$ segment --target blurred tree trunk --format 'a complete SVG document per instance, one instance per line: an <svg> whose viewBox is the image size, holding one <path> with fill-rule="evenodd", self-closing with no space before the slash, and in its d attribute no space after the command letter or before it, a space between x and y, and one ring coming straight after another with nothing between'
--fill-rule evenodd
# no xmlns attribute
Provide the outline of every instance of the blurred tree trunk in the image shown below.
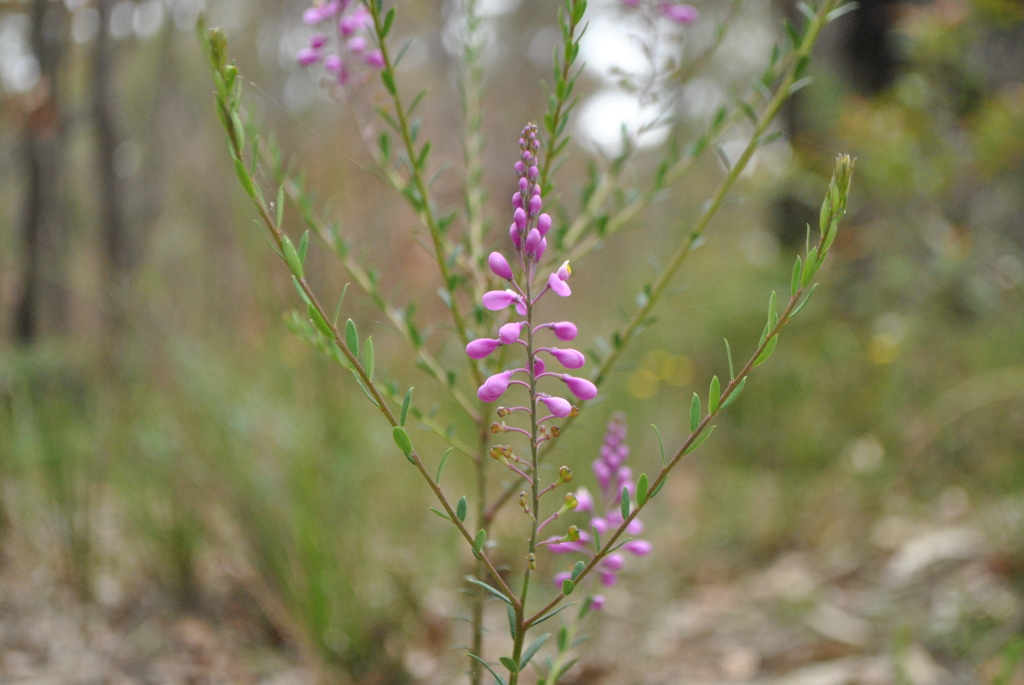
<svg viewBox="0 0 1024 685"><path fill-rule="evenodd" d="M104 270L103 279L107 317L106 326L108 335L117 337L122 327L125 279L130 267L129 241L122 211L123 196L116 168L116 157L119 140L115 118L113 47L109 35L108 27L114 0L99 0L98 5L100 28L95 42L91 72L93 97L92 110L95 138L95 164L97 171L99 206L98 220L104 253Z"/></svg>
<svg viewBox="0 0 1024 685"><path fill-rule="evenodd" d="M63 3L34 0L31 7L30 44L40 66L40 77L30 98L29 112L24 129L21 153L25 172L26 186L21 223L22 269L21 294L14 311L14 334L16 341L29 344L39 337L44 307L60 309L65 298L58 293L46 292L60 286L56 268L51 275L44 272L59 261L61 237L60 166L62 158L60 111L58 105L58 69L62 59L66 18ZM65 319L58 310L50 318L58 328Z"/></svg>

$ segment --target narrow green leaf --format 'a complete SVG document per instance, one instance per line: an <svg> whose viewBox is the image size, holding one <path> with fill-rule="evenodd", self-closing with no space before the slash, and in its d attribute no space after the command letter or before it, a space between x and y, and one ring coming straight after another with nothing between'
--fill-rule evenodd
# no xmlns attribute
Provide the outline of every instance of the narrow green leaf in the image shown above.
<svg viewBox="0 0 1024 685"><path fill-rule="evenodd" d="M499 675L495 672L489 664L479 657L471 653L467 653L467 656L472 659L483 665L491 674L495 679L499 685L507 685L506 681Z"/></svg>
<svg viewBox="0 0 1024 685"><path fill-rule="evenodd" d="M444 454L441 460L439 465L435 482L439 485L446 463L448 458L453 449L452 447L449 447Z"/></svg>
<svg viewBox="0 0 1024 685"><path fill-rule="evenodd" d="M279 188L275 207L276 213L276 227L280 230L282 224L285 202L284 186L282 184Z"/></svg>
<svg viewBox="0 0 1024 685"><path fill-rule="evenodd" d="M444 512L437 509L433 507L429 507L430 510L442 518L448 521L451 521L451 518Z"/></svg>
<svg viewBox="0 0 1024 685"><path fill-rule="evenodd" d="M542 617L533 622L530 627L534 627L558 614L571 606L575 604L575 602L571 602L550 612Z"/></svg>
<svg viewBox="0 0 1024 685"><path fill-rule="evenodd" d="M300 242L298 248L298 255L300 262L304 265L308 248L309 238L309 230L307 229L300 238Z"/></svg>
<svg viewBox="0 0 1024 685"><path fill-rule="evenodd" d="M346 294L348 289L349 283L346 283L343 290L336 307L336 311L333 320L333 324L336 328L338 319L340 315L340 310Z"/></svg>
<svg viewBox="0 0 1024 685"><path fill-rule="evenodd" d="M802 258L798 255L795 262L791 279L791 296L795 296L800 286L802 271Z"/></svg>
<svg viewBox="0 0 1024 685"><path fill-rule="evenodd" d="M716 374L712 379L709 390L708 410L709 414L713 415L720 409L720 397L721 395L720 382Z"/></svg>
<svg viewBox="0 0 1024 685"><path fill-rule="evenodd" d="M486 532L482 529L478 531L475 537L474 544L474 549L478 554L482 551L484 546L486 542Z"/></svg>
<svg viewBox="0 0 1024 685"><path fill-rule="evenodd" d="M573 666L579 661L579 657L576 657L563 665L557 672L550 675L549 685L556 685L559 679Z"/></svg>
<svg viewBox="0 0 1024 685"><path fill-rule="evenodd" d="M467 575L466 580L471 583L480 587L507 604L511 605L511 601L500 591L486 583Z"/></svg>
<svg viewBox="0 0 1024 685"><path fill-rule="evenodd" d="M381 71L381 77L387 91L394 96L396 93L396 88L393 76L390 70L384 69L386 70Z"/></svg>
<svg viewBox="0 0 1024 685"><path fill-rule="evenodd" d="M399 421L400 425L404 426L406 421L411 402L413 391L413 387L410 387L407 391L404 398L400 414L400 419Z"/></svg>
<svg viewBox="0 0 1024 685"><path fill-rule="evenodd" d="M620 509L622 516L624 520L628 517L631 511L630 495L627 488L623 487L621 496Z"/></svg>
<svg viewBox="0 0 1024 685"><path fill-rule="evenodd" d="M648 486L649 488L648 478L646 473L642 473L637 482L637 488L636 497L638 506L643 506L646 502L648 498Z"/></svg>
<svg viewBox="0 0 1024 685"><path fill-rule="evenodd" d="M516 623L517 623L514 606L510 604L506 608L510 631L510 636L514 641L516 632Z"/></svg>
<svg viewBox="0 0 1024 685"><path fill-rule="evenodd" d="M807 254L803 271L803 276L801 280L801 285L806 286L813 277L817 270L818 265L818 261L817 257L818 253L818 247L814 246Z"/></svg>
<svg viewBox="0 0 1024 685"><path fill-rule="evenodd" d="M769 300L768 315L768 321L772 321L772 319L776 317L777 313L777 293L773 290Z"/></svg>
<svg viewBox="0 0 1024 685"><path fill-rule="evenodd" d="M659 430L655 424L651 424L655 431L658 439L663 467L667 464L666 457L663 441Z"/></svg>
<svg viewBox="0 0 1024 685"><path fill-rule="evenodd" d="M282 250L285 261L289 268L297 279L303 279L303 268L297 252L293 244L290 239L286 234L282 234Z"/></svg>
<svg viewBox="0 0 1024 685"><path fill-rule="evenodd" d="M519 668L515 661L509 657L505 656L500 656L499 661L512 673L518 673Z"/></svg>
<svg viewBox="0 0 1024 685"><path fill-rule="evenodd" d="M550 633L546 633L537 637L527 648L522 655L519 666L519 670L522 671L529 663L534 656L541 648L551 635Z"/></svg>
<svg viewBox="0 0 1024 685"><path fill-rule="evenodd" d="M753 367L756 367L766 362L773 352L778 342L778 334L772 337L753 363Z"/></svg>
<svg viewBox="0 0 1024 685"><path fill-rule="evenodd" d="M712 426L707 427L707 429L682 453L685 455L690 453L697 449L711 434L716 426Z"/></svg>
<svg viewBox="0 0 1024 685"><path fill-rule="evenodd" d="M564 596L570 595L573 591L575 586L573 581L567 578L562 581L561 589Z"/></svg>
<svg viewBox="0 0 1024 685"><path fill-rule="evenodd" d="M318 310L311 305L307 305L307 313L310 320L319 331L322 334L326 337L332 339L334 335L327 323L320 314Z"/></svg>
<svg viewBox="0 0 1024 685"><path fill-rule="evenodd" d="M571 576L571 580L575 581L583 571L585 568L585 563L582 561L578 561L574 566Z"/></svg>
<svg viewBox="0 0 1024 685"><path fill-rule="evenodd" d="M402 452L408 455L414 450L410 439L406 431L400 426L395 426L393 429L393 439Z"/></svg>
<svg viewBox="0 0 1024 685"><path fill-rule="evenodd" d="M380 33L380 40L383 42L390 30L395 16L395 9L393 6L387 13L384 19Z"/></svg>
<svg viewBox="0 0 1024 685"><path fill-rule="evenodd" d="M346 344L353 355L358 356L359 354L359 346L357 329L351 318L349 318L346 323Z"/></svg>
<svg viewBox="0 0 1024 685"><path fill-rule="evenodd" d="M727 352L730 374L730 380L735 379L734 367L733 360L731 352L731 348L727 339L724 338L725 345Z"/></svg>
<svg viewBox="0 0 1024 685"><path fill-rule="evenodd" d="M690 428L691 432L696 431L700 423L701 411L701 405L699 396L695 393L693 393L693 397L691 401L690 416Z"/></svg>
<svg viewBox="0 0 1024 685"><path fill-rule="evenodd" d="M592 533L594 537L595 547L597 550L601 549L602 545L601 546L600 536L596 528L592 524Z"/></svg>
<svg viewBox="0 0 1024 685"><path fill-rule="evenodd" d="M790 318L794 317L808 302L816 287L818 283L816 283L811 286L803 300L798 304L790 314Z"/></svg>
<svg viewBox="0 0 1024 685"><path fill-rule="evenodd" d="M466 496L462 496L457 504L456 511L456 516L460 521L464 522L466 517L468 508L468 504Z"/></svg>
<svg viewBox="0 0 1024 685"><path fill-rule="evenodd" d="M368 378L372 378L374 369L375 357L372 341L372 336L368 337L364 346L363 354L364 364L364 369Z"/></svg>
<svg viewBox="0 0 1024 685"><path fill-rule="evenodd" d="M657 483L654 488L649 495L649 499L653 499L660 491L663 487L668 478L664 478Z"/></svg>
<svg viewBox="0 0 1024 685"><path fill-rule="evenodd" d="M747 380L746 375L738 384L722 405L723 410L728 407L738 398L744 387Z"/></svg>

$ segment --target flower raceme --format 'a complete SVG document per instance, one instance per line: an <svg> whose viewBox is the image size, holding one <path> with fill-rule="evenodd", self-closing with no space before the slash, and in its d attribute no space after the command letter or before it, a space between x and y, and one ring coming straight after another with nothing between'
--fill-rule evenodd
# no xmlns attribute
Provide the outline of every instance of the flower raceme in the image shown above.
<svg viewBox="0 0 1024 685"><path fill-rule="evenodd" d="M519 190L512 196L513 218L509 231L522 276L522 283L517 279L506 257L497 251L488 256L488 265L495 275L513 286L502 290L492 290L482 296L482 304L487 310L500 311L514 305L518 315L525 317L549 290L564 298L572 295L568 281L572 273L567 261L548 276L545 287L531 299L528 287L535 277L538 265L547 247L546 236L552 225L552 218L541 210L543 206L537 163L539 147L536 126L527 125L520 139L520 158L514 166ZM588 380L570 375L546 371L544 361L537 355L543 351L569 371L585 366L585 356L576 349L553 347L533 348L533 358L523 367L492 375L478 388L478 397L485 402L497 401L513 383L531 384L511 378L517 373L532 376L534 381L547 377L561 380L572 394L582 400L594 399L598 389ZM477 360L486 358L501 346L519 344L530 347L522 338L523 327L533 323L526 321L514 321L501 326L497 338L480 338L469 343L466 348L467 356ZM557 419L567 417L573 408L567 400L537 392L528 411L534 412L538 401L543 402ZM571 321L534 324L530 335L549 329L559 340L568 341L576 338L577 328Z"/></svg>
<svg viewBox="0 0 1024 685"><path fill-rule="evenodd" d="M303 13L303 21L306 25L319 27L331 21L330 33L317 33L312 36L308 45L297 52L296 59L301 66L308 67L321 62L325 72L343 86L351 79L350 62L360 59L372 68L377 70L384 68L384 59L382 51L378 49L369 50L370 44L364 34L372 27L373 21L369 10L360 3L353 3L349 0L329 0L325 2L319 1Z"/></svg>
<svg viewBox="0 0 1024 685"><path fill-rule="evenodd" d="M608 424L599 456L592 464L601 492L605 514L598 513L598 504L588 490L581 488L576 491L577 510L587 512L591 517L589 527L601 535L614 530L622 524L621 495L623 489L635 494L635 483L632 479L632 470L624 464L629 455L629 449L625 442L627 428L624 417L620 412L612 416ZM576 553L591 557L597 552L590 547L596 541L588 534L581 532L578 542L564 542L557 538L550 538L546 541L548 550L556 554ZM616 583L618 573L625 565L625 557L617 552L604 557L597 568L602 584L608 587ZM632 539L623 544L621 549L636 556L646 556L654 548L648 540ZM634 518L626 528L626 535L633 536L642 534L644 527L639 518ZM560 586L563 579L572 575L566 572L554 575L555 584Z"/></svg>

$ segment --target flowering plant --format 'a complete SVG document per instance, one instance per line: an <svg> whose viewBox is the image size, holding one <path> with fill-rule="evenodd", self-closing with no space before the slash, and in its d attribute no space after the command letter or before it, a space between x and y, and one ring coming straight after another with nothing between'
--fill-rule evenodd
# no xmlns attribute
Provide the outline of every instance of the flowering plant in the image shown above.
<svg viewBox="0 0 1024 685"><path fill-rule="evenodd" d="M511 200L511 221L505 248L487 252L481 188L481 43L475 0L465 6L464 70L466 205L459 234L452 230L458 213L439 214L426 177L431 145L419 142L413 113L423 94L406 104L387 39L397 10L378 1L328 0L305 11L305 24L330 30L315 34L295 58L306 67L322 69L329 87L348 87L359 77L368 86L377 73L388 105L375 107L383 128L371 148L388 181L417 214L439 270L440 292L466 356L476 401L426 344L408 310L392 305L334 226L318 217L311 197L285 163L279 149L242 120L241 78L227 59L224 32L201 29L216 86L217 110L225 129L237 176L305 305L305 315L292 314L292 330L346 368L389 425L399 452L417 469L441 506L432 510L456 528L474 557L472 643L468 655L472 683L480 683L487 671L502 685L514 685L528 666L537 670L540 684L555 685L571 665L578 622L604 605L602 594L582 599L575 620L562 627L547 659L539 656L552 634L530 634L567 608L592 574L610 586L627 560L619 550L641 556L653 552L638 515L660 492L673 468L711 435L716 417L739 397L753 369L770 358L782 330L806 303L844 215L853 166L849 157L839 157L821 209L818 241L795 259L788 302L771 295L764 330L748 361L737 369L727 344L730 380L710 379L706 408L695 392L688 415L689 435L672 454L662 448L660 470L635 476L627 465L625 418L613 414L595 469L597 498L584 487L567 491L575 475L564 465L547 485L541 468L551 449L598 391L633 339L651 322L653 309L757 150L774 139L773 122L784 101L809 81L805 75L811 49L824 25L849 8L826 0L813 9L805 5L806 25L790 28L790 45L776 49L750 95L716 111L706 131L688 146L670 145L647 188L622 201L622 169L639 150L638 141L650 126L624 131L622 150L584 190L585 203L573 220L557 223L543 208L553 193L555 171L569 149L568 122L575 106L576 62L587 6L586 0L566 0L559 13L563 42L556 53L555 80L541 127L529 123L519 134L519 157L512 166L519 185ZM661 272L638 298L639 306L604 354L591 354L591 371L582 351L557 345L574 341L579 331L572 321L549 321L541 313L545 296L572 297L571 264L602 243L686 173L730 129L746 133L743 151L726 162L725 174ZM355 323L330 314L310 285L305 269L309 229L295 243L284 228L284 206L289 201L299 208L306 223L339 256L345 269L407 340L424 371L475 426L475 446L414 405L412 387L404 393L376 373L372 338L360 339ZM735 3L706 51L685 62L676 55L662 61L653 56L650 70L634 82L661 107L660 121L672 119L672 93L706 62L735 16ZM525 539L518 568L499 568L492 560L494 520L517 495ZM448 456L454 449L471 458L476 478L472 519L468 495L454 500L441 484ZM484 654L484 602L490 597L506 605L510 641L505 655ZM698 20L695 7L672 2L649 5L630 0L621 10L644 13L659 32L660 20L681 27ZM406 427L410 417L451 445L443 455L427 458L416 447ZM275 202L266 202L256 168L269 169L278 186ZM514 482L497 491L486 469L493 458ZM563 526L560 519L576 509L591 514L589 524ZM567 571L549 572L559 555L582 555ZM509 444L492 444L495 435L509 435ZM536 573L551 580L536 584Z"/></svg>

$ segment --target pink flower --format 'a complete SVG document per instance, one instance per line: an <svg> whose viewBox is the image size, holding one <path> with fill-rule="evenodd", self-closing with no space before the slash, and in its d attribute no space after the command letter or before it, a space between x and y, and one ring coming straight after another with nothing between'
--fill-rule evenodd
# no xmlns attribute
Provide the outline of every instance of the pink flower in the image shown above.
<svg viewBox="0 0 1024 685"><path fill-rule="evenodd" d="M681 25L687 25L693 23L699 19L699 11L691 5L685 4L677 4L669 2L665 2L661 6L663 15L675 22Z"/></svg>
<svg viewBox="0 0 1024 685"><path fill-rule="evenodd" d="M653 547L651 543L645 540L632 540L623 544L623 549L632 553L638 556L645 556L651 552Z"/></svg>
<svg viewBox="0 0 1024 685"><path fill-rule="evenodd" d="M574 493L578 503L577 510L593 513L595 508L595 503L593 497L585 487L581 487Z"/></svg>
<svg viewBox="0 0 1024 685"><path fill-rule="evenodd" d="M314 49L320 49L326 44L327 40L327 36L321 33L318 33L311 37L310 42L310 47Z"/></svg>
<svg viewBox="0 0 1024 685"><path fill-rule="evenodd" d="M484 294L482 298L482 303L488 310L497 311L506 308L511 304L519 300L520 296L511 290L507 289L503 291L490 291Z"/></svg>
<svg viewBox="0 0 1024 685"><path fill-rule="evenodd" d="M527 253L535 256L540 245L542 237L539 231L535 227L529 231L526 239L525 248Z"/></svg>
<svg viewBox="0 0 1024 685"><path fill-rule="evenodd" d="M349 50L357 54L361 53L367 48L367 40L362 36L354 36L348 40L347 45Z"/></svg>
<svg viewBox="0 0 1024 685"><path fill-rule="evenodd" d="M482 401L487 402L491 402L495 401L501 397L507 389L512 375L512 371L505 371L491 376L482 384L478 390L478 398Z"/></svg>
<svg viewBox="0 0 1024 685"><path fill-rule="evenodd" d="M577 335L577 327L572 322L566 321L551 324L554 333L560 340L567 341L573 340Z"/></svg>
<svg viewBox="0 0 1024 685"><path fill-rule="evenodd" d="M527 221L527 216L525 211L519 206L514 213L514 222L516 227L521 231L525 229Z"/></svg>
<svg viewBox="0 0 1024 685"><path fill-rule="evenodd" d="M552 291L562 297L567 297L571 295L571 289L567 283L564 280L560 279L556 273L552 273L548 279L548 285Z"/></svg>
<svg viewBox="0 0 1024 685"><path fill-rule="evenodd" d="M566 368L571 369L578 369L585 365L585 358L583 354L576 350L570 348L566 349L550 348L548 352Z"/></svg>
<svg viewBox="0 0 1024 685"><path fill-rule="evenodd" d="M616 572L620 571L623 567L625 563L625 559L621 554L613 553L605 557L602 562L603 566L609 570L609 571Z"/></svg>
<svg viewBox="0 0 1024 685"><path fill-rule="evenodd" d="M488 264L493 273L501 278L509 281L513 281L513 273L505 257L500 252L491 252L488 258Z"/></svg>
<svg viewBox="0 0 1024 685"><path fill-rule="evenodd" d="M511 322L504 325L499 328L499 338L502 343L507 345L512 344L520 338L522 326L526 323L524 322Z"/></svg>
<svg viewBox="0 0 1024 685"><path fill-rule="evenodd" d="M554 582L555 586L560 588L564 580L571 579L572 575L571 572L560 572L554 575Z"/></svg>
<svg viewBox="0 0 1024 685"><path fill-rule="evenodd" d="M612 586L617 582L617 577L615 573L605 570L600 571L600 578L603 585L608 586Z"/></svg>
<svg viewBox="0 0 1024 685"><path fill-rule="evenodd" d="M501 341L497 339L492 339L483 338L472 341L466 346L466 352L469 357L473 359L482 359L488 356L497 348Z"/></svg>
<svg viewBox="0 0 1024 685"><path fill-rule="evenodd" d="M375 50L364 55L363 59L366 64L376 69L383 69L385 65L385 61L381 50Z"/></svg>
<svg viewBox="0 0 1024 685"><path fill-rule="evenodd" d="M523 209L522 196L520 192L515 192L512 197L512 204L515 209Z"/></svg>
<svg viewBox="0 0 1024 685"><path fill-rule="evenodd" d="M324 66L325 70L336 74L341 72L344 66L342 58L338 55L334 54L329 54L324 59Z"/></svg>
<svg viewBox="0 0 1024 685"><path fill-rule="evenodd" d="M552 218L546 213L542 213L538 218L537 228L542 236L546 236L552 225Z"/></svg>
<svg viewBox="0 0 1024 685"><path fill-rule="evenodd" d="M605 596L601 595L594 595L590 600L589 608L593 611L599 611L603 609L606 600Z"/></svg>
<svg viewBox="0 0 1024 685"><path fill-rule="evenodd" d="M545 365L542 359L535 357L534 362L534 375L539 376L545 372Z"/></svg>
<svg viewBox="0 0 1024 685"><path fill-rule="evenodd" d="M517 249L519 248L521 243L520 230L514 222L510 227L509 232L510 238Z"/></svg>
<svg viewBox="0 0 1024 685"><path fill-rule="evenodd" d="M585 379L575 377L565 374L561 378L566 384L569 390L578 398L582 400L590 400L597 396L597 388L593 383Z"/></svg>
<svg viewBox="0 0 1024 685"><path fill-rule="evenodd" d="M563 418L569 415L572 409L572 405L567 400L557 397L547 396L540 399L540 401L546 405L553 415L559 418Z"/></svg>
<svg viewBox="0 0 1024 685"><path fill-rule="evenodd" d="M302 66L308 66L319 61L322 57L319 51L310 47L306 47L299 50L297 54L297 61Z"/></svg>

